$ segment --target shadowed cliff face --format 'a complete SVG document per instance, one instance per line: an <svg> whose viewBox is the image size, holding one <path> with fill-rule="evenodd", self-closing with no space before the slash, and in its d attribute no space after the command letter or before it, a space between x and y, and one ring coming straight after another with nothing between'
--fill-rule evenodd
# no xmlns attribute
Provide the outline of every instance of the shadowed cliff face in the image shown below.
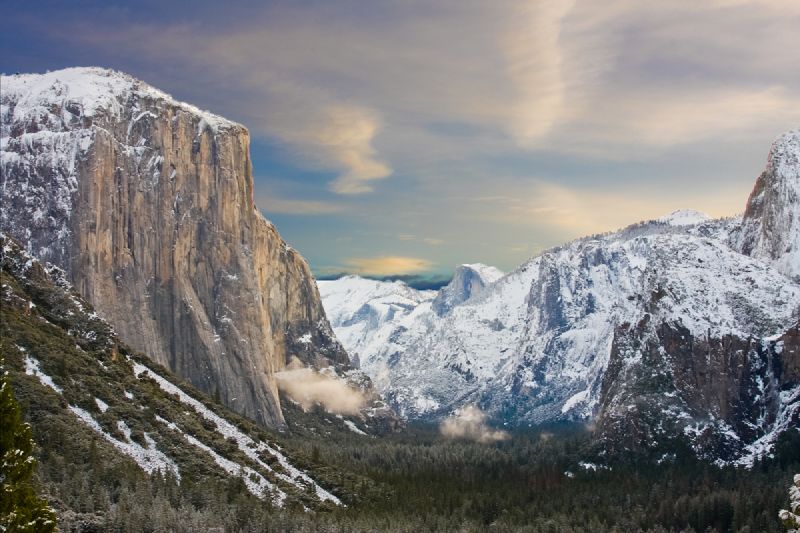
<svg viewBox="0 0 800 533"><path fill-rule="evenodd" d="M274 374L294 355L306 363L348 365L347 355L334 338L322 308L314 279L304 259L284 243L274 227L255 209L248 132L244 127L181 103L126 75L98 69L70 69L44 75L3 78L3 185L5 192L2 229L24 242L30 252L67 270L71 282L116 328L122 339L209 393L218 392L224 404L266 425L283 426Z"/></svg>
<svg viewBox="0 0 800 533"><path fill-rule="evenodd" d="M739 464L751 464L754 455L775 441L782 431L800 425L800 321L780 336L765 339L727 334L719 337L694 335L680 324L664 322L655 325L648 316L635 325L625 324L616 329L608 368L604 376L597 425L607 450L616 452L653 449L663 451L662 445L679 435L684 436L699 456L711 459L738 459Z"/></svg>

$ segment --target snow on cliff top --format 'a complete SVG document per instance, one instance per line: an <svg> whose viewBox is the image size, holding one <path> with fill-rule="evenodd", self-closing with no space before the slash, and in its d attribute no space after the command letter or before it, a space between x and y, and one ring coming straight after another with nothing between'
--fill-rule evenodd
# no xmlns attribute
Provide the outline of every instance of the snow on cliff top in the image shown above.
<svg viewBox="0 0 800 533"><path fill-rule="evenodd" d="M793 198L787 198L786 201L797 201L800 197L800 129L795 129L787 132L776 138L771 147L769 155L768 168L776 173L777 177L785 183L786 189L786 193L795 197Z"/></svg>
<svg viewBox="0 0 800 533"><path fill-rule="evenodd" d="M693 225L710 220L710 217L704 213L695 210L687 209L673 211L673 212L658 219L658 221L674 226L686 226Z"/></svg>
<svg viewBox="0 0 800 533"><path fill-rule="evenodd" d="M795 163L800 157L800 127L786 132L780 135L773 141L771 149L770 158L774 158L775 153L779 153L785 155L792 154Z"/></svg>
<svg viewBox="0 0 800 533"><path fill-rule="evenodd" d="M363 305L368 301L399 304L413 307L422 302L431 300L436 295L436 291L414 289L402 281L382 281L369 279L354 275L349 275L336 280L318 280L317 284L321 297L331 305L331 309L338 309L336 316L329 316L330 322L336 322L337 317L354 314Z"/></svg>
<svg viewBox="0 0 800 533"><path fill-rule="evenodd" d="M501 278L505 273L495 267L480 263L474 263L472 264L465 264L459 265L463 268L467 268L477 273L483 281L486 284L492 283Z"/></svg>
<svg viewBox="0 0 800 533"><path fill-rule="evenodd" d="M2 103L5 108L11 101L15 102L12 121L22 120L40 113L43 107L46 113L52 104L79 104L84 116L94 116L98 111L106 110L114 115L119 115L131 95L163 100L201 118L214 130L225 128L242 126L234 122L175 99L171 96L125 73L98 67L74 67L40 74L26 74L2 75Z"/></svg>

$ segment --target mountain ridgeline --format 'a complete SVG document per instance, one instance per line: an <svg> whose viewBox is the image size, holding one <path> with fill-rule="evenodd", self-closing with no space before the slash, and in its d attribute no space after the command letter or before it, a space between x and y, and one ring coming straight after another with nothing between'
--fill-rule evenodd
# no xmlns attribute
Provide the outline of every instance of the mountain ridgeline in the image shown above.
<svg viewBox="0 0 800 533"><path fill-rule="evenodd" d="M255 209L248 132L243 126L180 102L128 75L98 68L73 68L40 75L3 76L2 81L2 137L0 187L3 193L0 229L20 241L33 256L62 268L73 285L115 328L122 340L187 379L204 392L218 396L229 408L274 428L284 426L274 375L293 357L316 366L349 367L349 358L330 330L313 277L305 260L282 240L274 226Z"/></svg>
<svg viewBox="0 0 800 533"><path fill-rule="evenodd" d="M411 419L439 420L465 404L477 404L497 420L517 427L562 421L591 422L605 451L623 453L648 451L662 460L677 441L688 443L699 458L748 465L771 451L781 432L800 426L800 346L797 341L800 299L800 130L780 135L771 148L766 170L758 179L743 216L716 220L687 209L611 233L583 238L540 253L504 277L484 276L473 294L454 299L452 294L464 294L465 279L479 277L486 269L464 271L439 292L416 291L400 283L383 283L352 277L319 283L323 301L337 336L398 412Z"/></svg>

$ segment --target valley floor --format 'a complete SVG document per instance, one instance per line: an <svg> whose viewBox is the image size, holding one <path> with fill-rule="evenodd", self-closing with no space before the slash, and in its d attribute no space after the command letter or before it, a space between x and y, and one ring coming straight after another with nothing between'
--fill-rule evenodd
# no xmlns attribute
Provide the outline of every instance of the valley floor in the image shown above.
<svg viewBox="0 0 800 533"><path fill-rule="evenodd" d="M92 444L74 442L68 434L53 439L54 428L34 423L35 438L43 444L40 453L40 479L46 495L59 509L63 531L204 531L249 532L272 531L527 531L531 532L608 531L685 531L784 532L777 518L778 509L786 507L787 491L793 473L800 470L800 432L788 432L778 446L777 457L748 470L717 467L698 462L677 449L675 460L660 465L632 462L614 464L608 469L581 462L591 444L583 428L571 427L550 428L514 434L509 441L490 445L441 439L435 428L412 426L402 433L380 438L359 435L328 426L324 417L309 416L286 405L296 431L277 438L319 476L323 476L348 507L313 513L296 506L276 510L249 494L241 480L222 482L207 478L199 483L185 476L179 486L174 479L150 478L128 464L100 461Z"/></svg>

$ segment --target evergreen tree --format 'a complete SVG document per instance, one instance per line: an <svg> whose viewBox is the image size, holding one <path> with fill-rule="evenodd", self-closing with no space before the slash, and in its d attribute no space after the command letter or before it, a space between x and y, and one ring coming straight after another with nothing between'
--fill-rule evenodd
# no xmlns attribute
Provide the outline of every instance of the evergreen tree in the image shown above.
<svg viewBox="0 0 800 533"><path fill-rule="evenodd" d="M0 359L0 455L2 459L0 466L0 532L25 532L48 533L56 530L56 517L54 512L45 501L38 497L32 482L32 477L37 464L32 455L33 445L30 426L22 422L19 407L13 396L7 373L2 368Z"/></svg>
<svg viewBox="0 0 800 533"><path fill-rule="evenodd" d="M800 474L796 474L794 477L794 485L789 489L790 503L788 510L781 510L779 513L779 517L786 527L789 533L795 533L800 530Z"/></svg>

